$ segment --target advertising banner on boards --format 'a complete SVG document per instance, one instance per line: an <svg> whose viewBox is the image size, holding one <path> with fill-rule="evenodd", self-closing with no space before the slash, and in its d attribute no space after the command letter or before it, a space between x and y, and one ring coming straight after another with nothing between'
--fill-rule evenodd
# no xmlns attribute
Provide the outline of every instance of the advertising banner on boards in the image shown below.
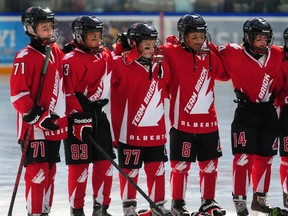
<svg viewBox="0 0 288 216"><path fill-rule="evenodd" d="M167 15L162 16L158 15L148 15L144 16L140 15L96 15L99 19L104 22L106 40L106 44L111 50L113 42L114 44L118 33L125 32L130 25L136 22L147 22L153 24L158 31L161 38L165 43L165 38L169 35L174 34L178 37L177 26L177 22L181 16ZM0 75L2 68L11 68L12 66L14 57L16 52L24 47L29 43L29 39L25 34L21 22L21 18L18 16L8 16L10 17L0 16ZM211 36L212 42L217 45L221 45L227 43L242 43L243 32L242 30L243 24L250 16L227 16L203 15L208 25L208 30ZM71 24L77 15L57 16L56 17L58 21L59 35L57 42L62 48L66 42L67 43L73 39L71 31ZM288 25L287 21L287 17L279 16L274 16L270 17L263 17L272 25L274 36L274 44L281 46L283 45L283 32Z"/></svg>

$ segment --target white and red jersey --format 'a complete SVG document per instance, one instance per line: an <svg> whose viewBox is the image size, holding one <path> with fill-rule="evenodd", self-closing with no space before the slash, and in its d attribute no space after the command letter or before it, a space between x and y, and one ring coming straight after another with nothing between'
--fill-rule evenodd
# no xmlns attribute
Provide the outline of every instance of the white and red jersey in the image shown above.
<svg viewBox="0 0 288 216"><path fill-rule="evenodd" d="M284 54L284 59L282 64L283 82L283 88L282 88L277 96L277 105L283 105L288 106L288 61L287 57L285 57L288 54L283 51Z"/></svg>
<svg viewBox="0 0 288 216"><path fill-rule="evenodd" d="M215 99L214 94L214 90L215 80L228 80L229 78L227 74L225 74L222 64L219 58L215 53L211 52L211 54L205 56L195 55L187 51L182 47L178 45L165 45L165 57L166 61L170 67L171 72L170 93L170 120L173 127L181 131L189 133L209 133L218 130L218 122L214 102Z"/></svg>
<svg viewBox="0 0 288 216"><path fill-rule="evenodd" d="M150 146L160 146L166 144L166 131L164 111L164 100L168 95L167 90L169 79L169 69L164 61L162 64L161 69L161 77L158 77L159 73L159 64L155 62L152 62L152 77L149 78L150 75L149 66L145 66L136 61L133 62L127 65L123 63L122 58L118 58L115 62L112 78L111 97L111 116L113 129L116 141L135 146L141 146L145 147Z"/></svg>
<svg viewBox="0 0 288 216"><path fill-rule="evenodd" d="M23 121L23 114L28 112L33 107L36 102L37 95L40 88L39 83L40 85L41 74L45 58L45 55L38 51L30 45L29 45L16 53L14 60L13 69L10 80L10 85L11 101L17 112L17 138L23 140L28 127L27 123ZM58 45L55 42L52 46L50 58L48 64L42 91L40 96L39 105L43 107L45 110L49 110L56 113L61 117L57 121L60 129L55 131L43 130L34 126L29 140L38 140L42 139L51 140L60 140L67 137L67 119L65 115L66 106L63 82L63 75L61 61L63 54Z"/></svg>
<svg viewBox="0 0 288 216"><path fill-rule="evenodd" d="M268 53L257 60L246 51L243 46L235 44L226 44L228 45L218 47L219 53L223 63L225 70L229 75L233 84L234 88L240 91L246 95L251 102L255 103L264 102L268 102L272 94L276 95L279 91L283 84L283 75L281 69L282 64L284 56L281 48L276 46L272 46L268 51Z"/></svg>
<svg viewBox="0 0 288 216"><path fill-rule="evenodd" d="M99 100L104 99L109 97L110 90L110 86L113 64L113 58L109 49L105 47L102 52L97 54L86 53L82 50L76 47L74 50L66 54L62 61L65 80L66 95L67 105L67 115L71 114L75 112L83 112L82 108L77 98L74 94L74 92L78 92L84 95L92 102Z"/></svg>

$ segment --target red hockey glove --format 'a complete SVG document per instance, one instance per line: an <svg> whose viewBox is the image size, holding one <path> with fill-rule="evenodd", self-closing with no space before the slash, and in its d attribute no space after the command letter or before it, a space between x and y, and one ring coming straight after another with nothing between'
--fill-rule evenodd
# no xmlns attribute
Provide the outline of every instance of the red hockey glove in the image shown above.
<svg viewBox="0 0 288 216"><path fill-rule="evenodd" d="M36 105L26 114L24 114L23 119L23 120L29 124L35 125L37 127L44 130L55 130L59 129L59 127L56 123L56 120L59 119L59 116L55 113L49 110L44 110L44 108L38 105Z"/></svg>
<svg viewBox="0 0 288 216"><path fill-rule="evenodd" d="M75 137L79 140L83 142L87 143L88 137L92 135L92 129L93 117L92 113L86 112L82 113L75 113L71 115L72 122L73 126L73 130L72 132Z"/></svg>
<svg viewBox="0 0 288 216"><path fill-rule="evenodd" d="M179 42L178 38L174 35L169 35L171 36L166 37L166 43L174 45L178 45L179 43Z"/></svg>

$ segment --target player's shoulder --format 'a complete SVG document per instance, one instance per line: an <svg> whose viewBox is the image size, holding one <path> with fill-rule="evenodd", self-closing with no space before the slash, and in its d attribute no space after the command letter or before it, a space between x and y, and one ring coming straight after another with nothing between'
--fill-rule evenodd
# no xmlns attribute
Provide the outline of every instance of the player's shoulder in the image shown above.
<svg viewBox="0 0 288 216"><path fill-rule="evenodd" d="M102 53L108 55L112 55L111 51L108 47L104 47L102 51Z"/></svg>
<svg viewBox="0 0 288 216"><path fill-rule="evenodd" d="M27 46L23 48L17 52L16 52L14 60L17 61L26 61L24 62L29 61L36 62L39 55L39 54L43 55L42 54L31 46L29 45L27 45Z"/></svg>
<svg viewBox="0 0 288 216"><path fill-rule="evenodd" d="M283 50L283 47L277 46L276 45L272 45L270 48L271 50L277 52L281 52L282 54Z"/></svg>
<svg viewBox="0 0 288 216"><path fill-rule="evenodd" d="M77 51L73 50L65 54L62 60L63 62L67 62L72 61L73 63L73 59L77 56L79 55Z"/></svg>
<svg viewBox="0 0 288 216"><path fill-rule="evenodd" d="M282 47L274 45L270 47L270 50L272 58L278 59L282 59L281 60L285 58L285 52L284 52Z"/></svg>
<svg viewBox="0 0 288 216"><path fill-rule="evenodd" d="M108 60L108 59L113 60L113 56L111 51L108 47L104 47L102 51L102 56Z"/></svg>
<svg viewBox="0 0 288 216"><path fill-rule="evenodd" d="M113 57L114 65L115 67L117 64L117 67L124 66L125 65L124 62L123 58L125 57L122 56L115 56Z"/></svg>

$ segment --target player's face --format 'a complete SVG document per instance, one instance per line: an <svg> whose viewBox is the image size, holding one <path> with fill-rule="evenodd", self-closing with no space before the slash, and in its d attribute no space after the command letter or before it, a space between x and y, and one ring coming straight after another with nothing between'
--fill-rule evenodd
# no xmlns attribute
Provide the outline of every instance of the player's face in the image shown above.
<svg viewBox="0 0 288 216"><path fill-rule="evenodd" d="M196 51L200 51L203 44L205 40L205 34L202 32L190 32L190 34L189 32L185 38L185 41L187 45L191 48Z"/></svg>
<svg viewBox="0 0 288 216"><path fill-rule="evenodd" d="M40 39L47 40L49 40L53 35L54 30L54 26L53 22L49 21L47 22L39 22L36 26L36 33Z"/></svg>
<svg viewBox="0 0 288 216"><path fill-rule="evenodd" d="M263 48L267 47L268 43L268 41L267 43L268 39L267 36L263 35L256 35L255 40L254 38L253 46L259 48Z"/></svg>
<svg viewBox="0 0 288 216"><path fill-rule="evenodd" d="M154 52L155 52L155 48L156 40L143 40L139 43L138 48L142 54L142 57L149 58L151 58Z"/></svg>
<svg viewBox="0 0 288 216"><path fill-rule="evenodd" d="M96 49L100 47L100 43L102 39L102 35L101 32L97 31L93 31L91 32L87 32L85 35L85 46L89 49Z"/></svg>

